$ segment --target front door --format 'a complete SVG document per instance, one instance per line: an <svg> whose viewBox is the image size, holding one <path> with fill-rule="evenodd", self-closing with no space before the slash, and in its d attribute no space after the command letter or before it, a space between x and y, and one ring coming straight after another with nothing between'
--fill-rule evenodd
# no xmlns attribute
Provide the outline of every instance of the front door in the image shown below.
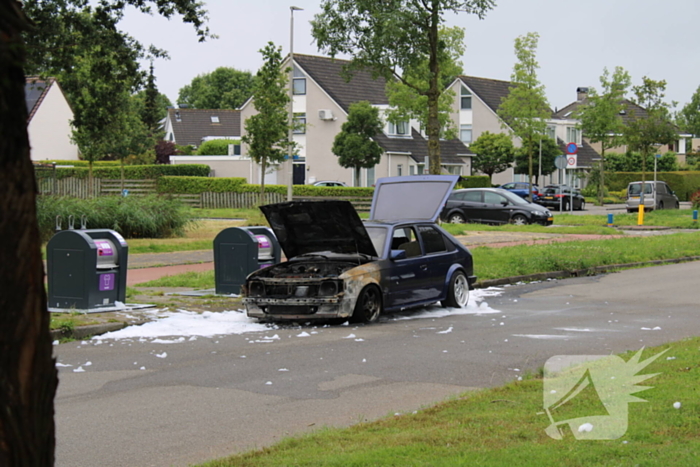
<svg viewBox="0 0 700 467"><path fill-rule="evenodd" d="M293 185L301 185L305 184L305 176L306 174L305 163L293 163Z"/></svg>

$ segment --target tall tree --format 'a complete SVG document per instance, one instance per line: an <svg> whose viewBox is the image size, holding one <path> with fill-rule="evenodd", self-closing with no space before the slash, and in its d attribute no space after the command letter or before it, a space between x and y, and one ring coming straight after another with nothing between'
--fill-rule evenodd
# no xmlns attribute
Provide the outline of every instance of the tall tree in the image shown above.
<svg viewBox="0 0 700 467"><path fill-rule="evenodd" d="M144 105L140 112L141 119L151 133L155 133L159 129L162 112L159 108L159 93L155 83L155 78L154 73L153 62L151 62L146 86L144 92Z"/></svg>
<svg viewBox="0 0 700 467"><path fill-rule="evenodd" d="M32 167L26 123L28 118L24 92L25 78L23 70L25 51L21 33L30 30L30 23L22 13L20 3L14 0L0 0L0 283L3 289L0 300L0 466L51 466L54 462L55 435L54 412L54 397L58 381L49 328L49 318L36 214L36 184Z"/></svg>
<svg viewBox="0 0 700 467"><path fill-rule="evenodd" d="M554 161L556 157L562 153L561 149L553 139L543 136L540 140L532 141L533 149L525 145L515 150L515 167L514 172L520 174L524 174L528 173L530 162L530 154L536 154L539 156L532 161L533 171L539 174L540 172L544 175L548 175L555 171L556 167ZM535 184L540 184L539 175L536 175ZM539 157L541 149L541 156L542 166L540 171Z"/></svg>
<svg viewBox="0 0 700 467"><path fill-rule="evenodd" d="M523 146L528 150L528 173L530 185L529 199L532 199L533 173L533 155L541 137L546 129L546 121L551 115L545 93L544 87L537 78L537 71L539 65L536 59L536 51L539 37L538 33L529 33L523 36L519 36L515 41L515 52L517 60L511 78L512 86L508 95L502 102L498 110L498 115L503 119L505 127L511 129L515 135L521 139Z"/></svg>
<svg viewBox="0 0 700 467"><path fill-rule="evenodd" d="M331 151L339 158L338 162L343 168L355 168L355 184L359 187L361 168L372 168L380 162L383 150L372 138L381 133L383 128L383 123L379 115L379 110L366 101L360 101L350 105L347 120L341 127L341 132L336 135Z"/></svg>
<svg viewBox="0 0 700 467"><path fill-rule="evenodd" d="M677 121L681 129L686 132L691 134L696 137L700 136L700 88L699 86L691 98L691 101L684 106L677 116Z"/></svg>
<svg viewBox="0 0 700 467"><path fill-rule="evenodd" d="M248 153L252 160L261 166L260 203L264 201L264 177L270 164L278 164L283 161L290 145L288 138L289 127L287 109L290 100L287 91L289 69L282 69L281 47L275 47L274 43L270 42L260 50L264 60L263 66L257 71L253 94L253 104L258 113L248 118L245 122L245 128L246 134L241 138L244 143L248 145Z"/></svg>
<svg viewBox="0 0 700 467"><path fill-rule="evenodd" d="M427 95L421 95L415 89L428 89L430 77L429 63L427 57L416 69L404 70L403 78L414 85L410 87L399 80L391 80L387 82L387 95L391 109L387 111L386 116L388 120L397 123L413 119L417 119L423 129L428 127L429 108ZM463 73L460 57L464 54L464 30L457 27L450 28L440 27L440 36L445 46L440 52L439 59L439 85L442 89L446 89L455 78ZM451 90L444 90L440 95L438 101L438 117L440 124L440 133L441 139L451 139L457 136L451 116L455 95Z"/></svg>
<svg viewBox="0 0 700 467"><path fill-rule="evenodd" d="M66 93L74 111L74 137L84 157L92 162L111 150L105 143L120 140L122 135L111 135L107 133L122 130L124 126L113 123L115 116L129 108L128 103L131 94L141 86L144 74L139 68L138 60L148 55L155 57L167 57L167 53L152 46L148 48L117 28L125 6L130 5L145 13L150 13L155 8L161 15L169 18L177 14L182 15L184 21L194 24L201 41L211 36L204 24L207 18L202 3L196 0L101 0L97 3L84 0L26 0L23 5L27 14L38 26L27 34L28 54L26 69L30 74L56 77Z"/></svg>
<svg viewBox="0 0 700 467"><path fill-rule="evenodd" d="M510 167L514 160L515 149L510 137L503 133L491 133L485 130L470 146L470 150L476 154L472 161L472 168L487 175L491 179L494 173L498 173L503 171Z"/></svg>
<svg viewBox="0 0 700 467"><path fill-rule="evenodd" d="M621 143L624 126L621 113L626 107L624 100L625 95L631 83L630 75L621 67L616 67L611 78L606 67L600 79L601 93L597 92L595 88L590 89L586 99L576 113L576 117L580 119L580 124L583 134L593 143L600 143L601 149L601 159L599 163L599 170L598 203L602 205L605 191L604 178L605 168L605 156L606 150L617 146Z"/></svg>
<svg viewBox="0 0 700 467"><path fill-rule="evenodd" d="M664 80L656 81L644 76L641 85L632 87L633 96L632 101L645 110L637 114L633 109L628 112L630 118L624 128L624 138L629 150L641 152L641 160L642 182L645 182L648 156L655 154L656 146L673 143L677 137L677 130L671 122L670 105L664 101L666 84Z"/></svg>
<svg viewBox="0 0 700 467"><path fill-rule="evenodd" d="M179 90L178 104L186 104L192 108L205 109L236 109L242 106L251 96L254 84L254 77L249 71L241 71L227 67L219 67L212 72L195 77L190 84L183 87Z"/></svg>
<svg viewBox="0 0 700 467"><path fill-rule="evenodd" d="M347 54L354 57L346 71L365 68L389 81L397 79L427 99L427 126L430 173L441 174L439 99L445 89L441 84L440 58L450 54L447 50L449 42L442 39L439 28L445 23L444 14L464 12L475 14L481 19L495 4L494 0L429 0L408 2L399 0L324 0L321 5L323 11L312 20L312 34L320 50L330 55ZM427 73L423 79L413 79L427 61Z"/></svg>

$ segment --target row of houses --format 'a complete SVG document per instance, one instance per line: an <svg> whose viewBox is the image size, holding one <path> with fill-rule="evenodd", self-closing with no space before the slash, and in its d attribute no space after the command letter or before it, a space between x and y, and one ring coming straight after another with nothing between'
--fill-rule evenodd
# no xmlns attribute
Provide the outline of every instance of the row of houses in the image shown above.
<svg viewBox="0 0 700 467"><path fill-rule="evenodd" d="M348 82L341 71L348 61L325 57L295 54L293 58L293 112L295 121L305 124L294 131L293 139L301 150L294 157L290 174L288 164L282 164L266 174L248 157L246 145L233 145L229 155L215 156L171 156L171 164L205 163L211 167L213 175L219 177L245 177L249 183L286 184L291 178L294 184L309 184L322 180L337 180L356 186L372 186L378 177L420 174L427 170L427 138L415 120L396 124L386 121L383 133L374 138L384 151L381 162L371 169L362 169L359 180L354 180L355 170L342 168L331 150L334 139L347 119L350 104L367 100L384 114L389 108L384 79L373 79L369 71L356 71ZM510 90L511 82L470 76L459 76L448 86L454 97L450 117L459 135L458 139L441 141L442 172L465 176L476 174L471 165L474 153L468 147L484 132L512 134L498 115L499 106ZM164 123L165 139L180 145L198 146L210 139L226 139L239 140L245 133L244 121L256 112L252 98L237 110L170 108ZM567 180L561 180L562 174L554 173L539 182L543 183L571 181L581 187L585 175L600 158L600 147L590 144L577 126L575 111L586 99L587 88L577 88L575 101L560 110L550 110L551 117L547 122L547 136L556 140L564 153L566 144L573 142L578 145L576 169L567 170ZM512 168L493 176L493 182L497 184L526 179L526 175L515 174ZM678 141L667 149L677 152L681 163L685 157L685 135L679 135ZM33 144L33 160L43 160L38 146ZM627 101L636 115L643 116L645 110ZM516 147L522 145L518 137L511 136ZM290 66L288 56L283 67Z"/></svg>

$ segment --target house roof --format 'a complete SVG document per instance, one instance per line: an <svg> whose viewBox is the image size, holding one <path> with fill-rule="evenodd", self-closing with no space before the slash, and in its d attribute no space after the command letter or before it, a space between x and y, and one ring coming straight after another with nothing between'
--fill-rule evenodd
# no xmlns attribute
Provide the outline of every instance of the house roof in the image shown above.
<svg viewBox="0 0 700 467"><path fill-rule="evenodd" d="M347 114L350 104L360 101L367 101L374 105L388 105L388 100L385 89L386 82L382 77L373 79L371 72L364 70L353 71L350 81L346 81L342 72L343 66L349 65L351 61L345 60L299 54L294 54L294 62L315 81Z"/></svg>
<svg viewBox="0 0 700 467"><path fill-rule="evenodd" d="M25 97L28 115L28 121L31 121L33 117L41 105L42 102L48 93L52 85L56 82L55 78L41 79L37 77L27 77L25 84Z"/></svg>
<svg viewBox="0 0 700 467"><path fill-rule="evenodd" d="M175 142L180 145L188 145L199 146L205 137L241 137L241 123L240 110L222 109L196 109L180 108L178 109L168 109L168 117L172 126Z"/></svg>
<svg viewBox="0 0 700 467"><path fill-rule="evenodd" d="M647 113L645 109L629 100L625 99L621 102L626 106L625 112L621 116L623 123L627 125L632 119L633 114L635 118L647 118ZM559 119L576 119L575 112L583 105L587 103L587 99L585 97L584 99L575 101L554 113L552 117Z"/></svg>
<svg viewBox="0 0 700 467"><path fill-rule="evenodd" d="M490 108L496 114L503 99L507 97L513 84L509 81L505 81L468 76L459 76L458 78Z"/></svg>
<svg viewBox="0 0 700 467"><path fill-rule="evenodd" d="M412 129L412 133L410 138L402 137L389 137L384 134L377 135L373 138L382 148L387 153L397 153L408 154L418 163L423 163L428 155L428 140L423 137L417 130ZM465 164L464 157L475 155L458 139L451 140L442 140L440 144L442 164Z"/></svg>

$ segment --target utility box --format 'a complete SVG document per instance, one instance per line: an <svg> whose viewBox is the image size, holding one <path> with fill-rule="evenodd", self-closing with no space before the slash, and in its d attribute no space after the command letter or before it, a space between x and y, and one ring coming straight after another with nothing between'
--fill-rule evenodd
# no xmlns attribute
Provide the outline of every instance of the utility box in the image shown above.
<svg viewBox="0 0 700 467"><path fill-rule="evenodd" d="M115 231L103 229L91 230L66 230L56 233L47 244L48 290L48 308L88 310L104 307L114 306L115 302L125 302L128 247L122 236Z"/></svg>
<svg viewBox="0 0 700 467"><path fill-rule="evenodd" d="M281 247L272 230L267 227L256 226L254 227L233 227L222 230L214 239L215 287L216 294L240 294L241 288L249 274L264 267L280 262L281 258Z"/></svg>

